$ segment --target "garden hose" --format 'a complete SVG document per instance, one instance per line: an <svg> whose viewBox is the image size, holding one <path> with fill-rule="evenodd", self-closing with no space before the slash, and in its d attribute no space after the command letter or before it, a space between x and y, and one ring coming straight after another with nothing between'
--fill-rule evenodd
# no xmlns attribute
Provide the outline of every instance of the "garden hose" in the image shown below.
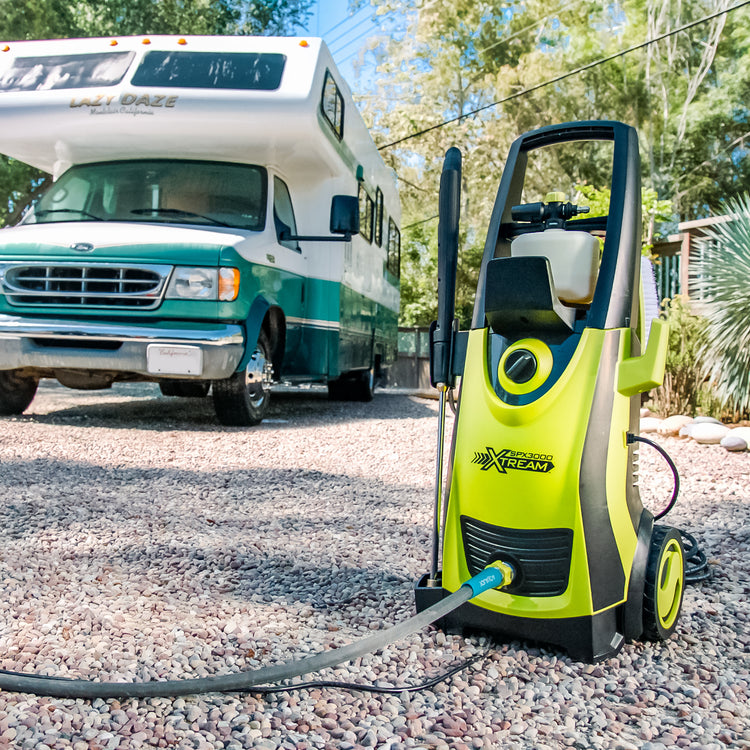
<svg viewBox="0 0 750 750"><path fill-rule="evenodd" d="M505 587L512 582L515 570L510 566L497 561L467 581L455 592L414 616L386 630L342 647L290 662L235 673L198 678L132 683L106 682L47 676L0 670L0 690L64 698L110 699L119 698L171 697L216 692L251 692L253 687L266 683L274 683L334 666L378 650L435 622L474 597L491 589Z"/></svg>

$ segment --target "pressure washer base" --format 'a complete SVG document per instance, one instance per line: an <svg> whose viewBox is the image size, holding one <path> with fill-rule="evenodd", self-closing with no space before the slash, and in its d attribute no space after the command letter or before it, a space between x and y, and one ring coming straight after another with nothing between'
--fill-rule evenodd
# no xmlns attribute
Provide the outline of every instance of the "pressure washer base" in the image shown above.
<svg viewBox="0 0 750 750"><path fill-rule="evenodd" d="M588 617L541 619L504 615L470 603L466 603L434 623L437 627L447 633L465 635L476 633L491 635L503 642L514 640L557 646L564 649L573 660L593 663L615 656L620 650L625 641L617 610L610 610ZM415 585L416 610L420 612L451 593L442 588L427 588L425 575Z"/></svg>

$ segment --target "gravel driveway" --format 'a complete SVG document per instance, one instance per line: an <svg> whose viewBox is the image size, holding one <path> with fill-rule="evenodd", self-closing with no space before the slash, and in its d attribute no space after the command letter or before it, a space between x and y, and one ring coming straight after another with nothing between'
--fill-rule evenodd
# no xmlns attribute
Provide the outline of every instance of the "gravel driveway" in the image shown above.
<svg viewBox="0 0 750 750"><path fill-rule="evenodd" d="M0 420L0 521L3 531L0 559L5 594L0 598L0 668L126 681L205 675L275 663L355 640L413 614L412 581L428 569L437 404L433 401L379 391L372 404L333 404L316 390L276 395L271 418L257 428L218 428L209 401L163 398L155 386L127 385L93 395L44 384L26 416ZM688 589L677 635L665 644L628 644L618 657L595 666L574 662L559 652L518 643L493 646L486 640L424 632L344 667L322 673L324 678L404 686L420 682L469 657L489 652L469 668L428 691L387 695L313 688L270 695L217 695L118 702L51 699L0 692L0 747L57 748L376 748L750 748L749 664L750 628L750 454L729 454L722 448L664 439L682 475L683 491L670 522L694 532L712 562L713 580ZM654 450L644 446L641 462L646 494L664 497L670 490L670 477Z"/></svg>

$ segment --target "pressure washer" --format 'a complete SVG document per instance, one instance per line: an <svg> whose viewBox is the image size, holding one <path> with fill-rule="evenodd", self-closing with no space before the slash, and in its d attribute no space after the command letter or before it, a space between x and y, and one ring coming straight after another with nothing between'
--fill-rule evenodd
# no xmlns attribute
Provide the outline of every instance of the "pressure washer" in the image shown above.
<svg viewBox="0 0 750 750"><path fill-rule="evenodd" d="M491 564L505 564L512 569L513 582L501 590L489 590L446 615L437 624L452 633L478 630L504 638L547 643L565 649L575 660L596 661L615 655L627 640L668 638L679 620L685 579L685 560L680 532L657 524L640 499L635 464L642 393L662 383L669 334L666 322L655 318L646 329L641 272L641 191L638 143L636 130L619 122L590 121L547 127L524 134L513 143L498 189L485 244L470 331L459 331L454 319L462 154L455 148L446 154L441 181L439 240L438 319L431 332L431 380L440 393L438 452L431 570L414 587L418 612L456 590L462 580ZM585 143L608 144L612 164L607 215L584 217L589 210L555 192L530 203L542 166L557 163L551 153L563 147L581 152ZM445 492L442 488L445 396L461 377Z"/></svg>
<svg viewBox="0 0 750 750"><path fill-rule="evenodd" d="M637 136L632 128L616 122L582 122L550 127L528 133L514 142L500 183L483 256L471 331L459 331L454 319L461 176L461 152L452 148L445 157L440 190L438 320L431 331L431 377L439 392L439 422L431 571L415 585L417 615L366 639L291 662L211 677L132 683L91 681L0 670L0 689L69 698L116 698L172 696L212 692L275 692L316 685L376 690L373 686L323 682L268 685L334 666L379 649L434 622L449 631L479 630L490 634L558 645L577 660L594 661L614 655L629 638L666 639L674 630L680 613L686 565L679 531L656 524L640 499L635 472L639 394L662 382L668 340L666 323L653 320L647 345L640 275L640 180ZM587 210L554 193L542 201L523 203L525 174L531 152L553 146L590 140L613 142L611 197L606 217L580 218ZM442 483L447 393L461 376L461 382L445 492ZM600 259L598 236L605 237Z"/></svg>

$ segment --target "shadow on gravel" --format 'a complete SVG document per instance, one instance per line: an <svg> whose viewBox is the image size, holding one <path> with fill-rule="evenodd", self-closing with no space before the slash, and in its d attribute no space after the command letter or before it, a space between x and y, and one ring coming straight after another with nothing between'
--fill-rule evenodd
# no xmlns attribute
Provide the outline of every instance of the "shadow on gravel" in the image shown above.
<svg viewBox="0 0 750 750"><path fill-rule="evenodd" d="M117 384L110 390L94 394L77 392L57 386L44 387L25 414L13 418L18 421L29 421L46 424L162 431L184 430L233 432L244 432L262 429L289 429L321 421L332 424L356 421L432 417L435 413L429 401L400 392L377 391L371 403L328 401L326 390L288 389L273 392L269 414L261 425L254 427L224 427L217 422L211 397L201 398L163 397L153 384Z"/></svg>
<svg viewBox="0 0 750 750"><path fill-rule="evenodd" d="M309 604L316 611L341 608L359 609L367 600L370 606L410 589L408 558L423 555L427 566L426 530L413 522L411 509L425 500L420 488L324 472L268 469L244 471L195 472L171 469L110 469L74 462L51 462L42 458L31 461L9 461L0 466L0 539L7 550L19 545L27 552L15 558L25 571L54 569L75 587L78 580L91 580L92 570L116 571L116 588L106 586L107 574L97 580L104 598L137 595L140 582L147 581L166 598L185 598L197 601L228 599L248 601L260 595L263 603ZM0 575L14 580L16 572L9 562L0 560ZM27 550L36 538L39 542L31 555Z"/></svg>

